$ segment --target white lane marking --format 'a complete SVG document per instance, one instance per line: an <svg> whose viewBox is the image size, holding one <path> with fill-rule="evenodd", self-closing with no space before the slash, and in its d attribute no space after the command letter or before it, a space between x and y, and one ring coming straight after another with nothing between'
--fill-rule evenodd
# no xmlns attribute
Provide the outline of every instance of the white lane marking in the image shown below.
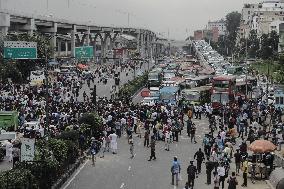
<svg viewBox="0 0 284 189"><path fill-rule="evenodd" d="M176 146L177 147L178 147L177 143Z"/></svg>
<svg viewBox="0 0 284 189"><path fill-rule="evenodd" d="M76 177L81 171L89 161L88 159L79 169L75 174L68 182L65 186L66 187L61 188L64 189L65 189L72 183L70 182L74 182L73 181Z"/></svg>
<svg viewBox="0 0 284 189"><path fill-rule="evenodd" d="M131 166L129 166L128 171L132 170L131 169Z"/></svg>
<svg viewBox="0 0 284 189"><path fill-rule="evenodd" d="M177 189L176 185L175 187L174 185L174 189Z"/></svg>
<svg viewBox="0 0 284 189"><path fill-rule="evenodd" d="M125 184L123 182L120 187L121 188L123 188Z"/></svg>

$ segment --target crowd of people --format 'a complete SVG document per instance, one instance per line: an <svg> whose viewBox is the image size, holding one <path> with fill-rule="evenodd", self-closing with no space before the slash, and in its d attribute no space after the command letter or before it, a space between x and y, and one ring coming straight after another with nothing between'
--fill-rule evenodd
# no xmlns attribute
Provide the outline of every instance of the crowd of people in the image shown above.
<svg viewBox="0 0 284 189"><path fill-rule="evenodd" d="M114 99L100 98L97 103L97 112L103 121L103 132L91 138L90 153L92 157L93 164L95 164L97 153L103 159L106 151L110 151L116 155L118 148L117 140L125 131L129 145L130 157L135 158L135 148L133 140L134 136L143 138L144 146L150 148L149 161L156 160L156 142L164 142L165 151L171 151L170 146L173 141L178 142L183 129L195 145L200 145L199 150L193 155L197 165L192 159L187 169L188 179L184 188L195 188L195 180L202 171L202 163L206 162L207 185L213 184L215 189L224 188L226 179L230 189L235 189L239 182L236 177L242 169L243 177L242 187L248 186L247 180L249 169L248 161L257 161L249 155L247 143L259 139L270 139L277 145L281 145L283 138L283 125L281 119L281 111L265 104L265 102L251 100L247 101L240 99L234 104L222 107L219 114L215 114L210 104L199 106L180 107L161 103L153 106L134 104L125 99ZM131 66L108 66L98 66L90 77L86 77L82 74L70 77L62 75L57 75L56 82L50 83L48 99L46 96L46 86L38 86L22 85L9 83L0 85L0 111L19 111L19 130L25 137L43 137L42 130L46 131L46 120L49 124L48 131L51 137L56 136L68 126L79 127L78 121L83 113L94 111L94 107L91 101L91 96L84 91L84 87L92 87L99 76L98 82L104 82L109 74L113 79L115 74L127 73L132 70ZM197 143L195 136L198 125L194 123L196 119L208 119L208 125L210 132L206 133L202 143ZM172 184L178 184L181 167L179 160L175 156L171 166ZM270 167L266 173L266 178L273 169L273 155L267 153L262 156L265 166ZM39 125L30 127L26 124L31 121L38 121ZM268 127L267 121L270 117L272 121L272 128ZM234 158L236 168L230 168ZM80 136L81 141L85 140L84 136ZM83 98L79 99L81 93ZM7 148L11 149L11 144Z"/></svg>

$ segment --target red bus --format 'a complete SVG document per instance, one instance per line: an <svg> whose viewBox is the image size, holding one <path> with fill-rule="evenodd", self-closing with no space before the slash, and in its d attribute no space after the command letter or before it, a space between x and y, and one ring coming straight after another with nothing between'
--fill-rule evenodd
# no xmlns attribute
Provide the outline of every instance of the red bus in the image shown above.
<svg viewBox="0 0 284 189"><path fill-rule="evenodd" d="M227 104L233 102L235 99L236 82L236 78L237 77L224 75L225 76L221 76L213 77L212 81L211 96L211 101L213 109L217 109L221 108L223 104Z"/></svg>

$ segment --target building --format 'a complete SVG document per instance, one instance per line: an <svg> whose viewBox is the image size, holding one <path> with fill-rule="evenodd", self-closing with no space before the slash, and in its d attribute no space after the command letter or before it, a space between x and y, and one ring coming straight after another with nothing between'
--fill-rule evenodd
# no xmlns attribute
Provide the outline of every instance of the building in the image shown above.
<svg viewBox="0 0 284 189"><path fill-rule="evenodd" d="M197 30L195 31L194 32L194 40L202 40L203 38L203 31L201 30Z"/></svg>
<svg viewBox="0 0 284 189"><path fill-rule="evenodd" d="M215 32L217 27L218 32L219 35L225 35L226 33L226 24L224 19L220 19L222 20L213 21L209 21L208 24L208 30L213 30L214 28Z"/></svg>
<svg viewBox="0 0 284 189"><path fill-rule="evenodd" d="M271 26L273 27L275 26L270 24L273 22L282 21L284 21L284 0L271 0L269 1L264 1L260 3L256 4L245 4L242 10L242 14L240 28L240 37L242 38L246 38L248 37L251 30L256 30L257 33L259 37L263 34L268 34L271 30Z"/></svg>

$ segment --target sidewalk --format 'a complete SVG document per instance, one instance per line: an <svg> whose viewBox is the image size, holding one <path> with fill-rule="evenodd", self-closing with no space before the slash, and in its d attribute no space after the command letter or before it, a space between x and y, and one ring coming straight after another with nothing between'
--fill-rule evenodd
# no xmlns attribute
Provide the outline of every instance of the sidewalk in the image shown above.
<svg viewBox="0 0 284 189"><path fill-rule="evenodd" d="M6 157L4 160L0 162L0 173L8 170L12 169L13 164L8 162L8 160L6 160Z"/></svg>
<svg viewBox="0 0 284 189"><path fill-rule="evenodd" d="M266 182L265 180L257 180L254 185L253 183L252 183L249 177L248 180L248 185L247 187L243 187L241 186L243 182L242 173L241 175L237 177L238 183L237 189L272 189Z"/></svg>

